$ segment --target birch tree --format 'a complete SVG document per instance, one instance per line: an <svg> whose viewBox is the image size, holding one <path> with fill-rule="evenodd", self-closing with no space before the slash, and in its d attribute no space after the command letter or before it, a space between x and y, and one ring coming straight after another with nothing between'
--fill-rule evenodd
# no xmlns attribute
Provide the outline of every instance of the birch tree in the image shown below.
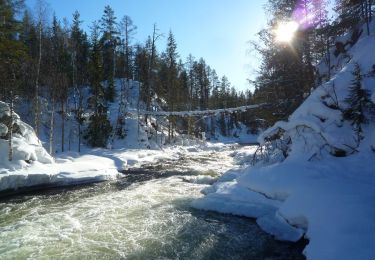
<svg viewBox="0 0 375 260"><path fill-rule="evenodd" d="M43 0L37 0L35 9L36 9L37 24L38 38L38 58L36 72L35 83L34 106L34 116L35 132L38 137L40 133L40 118L41 114L40 107L40 77L41 73L42 53L42 47L43 35L44 25L46 24L47 6L46 2Z"/></svg>

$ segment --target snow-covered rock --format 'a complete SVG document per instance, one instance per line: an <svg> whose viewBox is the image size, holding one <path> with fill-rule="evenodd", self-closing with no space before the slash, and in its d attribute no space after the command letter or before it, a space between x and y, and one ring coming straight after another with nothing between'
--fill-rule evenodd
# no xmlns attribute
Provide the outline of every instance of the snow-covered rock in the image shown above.
<svg viewBox="0 0 375 260"><path fill-rule="evenodd" d="M13 112L12 119L9 105L0 101L0 168L8 168L15 169L24 167L24 166L33 162L38 162L48 164L53 163L53 159L46 151L37 137L32 127L22 121L18 115ZM11 163L8 159L9 147L9 126L11 121L13 121L13 135L12 139L13 155L13 159Z"/></svg>

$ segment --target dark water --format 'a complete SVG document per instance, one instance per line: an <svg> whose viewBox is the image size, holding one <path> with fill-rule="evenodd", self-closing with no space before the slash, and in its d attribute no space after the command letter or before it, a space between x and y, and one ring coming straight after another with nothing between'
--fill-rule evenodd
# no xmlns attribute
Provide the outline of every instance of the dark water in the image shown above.
<svg viewBox="0 0 375 260"><path fill-rule="evenodd" d="M0 201L0 259L38 259L42 258L107 259L304 259L302 253L304 242L288 243L277 241L260 229L252 219L196 210L190 207L191 201L201 196L200 191L205 185L190 183L183 179L187 176L195 176L199 174L213 175L213 172L192 170L182 166L194 163L204 163L209 159L221 160L219 155L215 156L202 154L200 158L184 158L177 162L166 162L125 173L124 179L114 182L99 183L77 187L51 189L7 198Z"/></svg>

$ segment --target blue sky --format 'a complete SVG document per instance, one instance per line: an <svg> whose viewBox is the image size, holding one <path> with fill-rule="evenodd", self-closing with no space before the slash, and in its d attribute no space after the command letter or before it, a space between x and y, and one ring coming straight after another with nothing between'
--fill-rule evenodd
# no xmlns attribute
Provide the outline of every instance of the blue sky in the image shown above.
<svg viewBox="0 0 375 260"><path fill-rule="evenodd" d="M93 21L101 18L105 5L109 5L113 8L118 19L125 15L129 15L138 28L135 37L136 41L143 42L152 32L152 27L155 22L161 33L167 35L170 28L175 35L178 46L178 51L183 61L190 52L196 58L203 57L210 66L215 68L219 76L226 75L234 86L238 89L244 90L249 88L246 79L252 76L259 63L253 54L248 54L249 48L248 40L255 40L255 35L266 23L263 7L267 0L156 0L46 0L52 12L54 11L59 18L67 17L71 21L71 14L77 9L80 13L86 29ZM159 51L165 50L165 37L158 42ZM33 9L35 0L25 0L28 6Z"/></svg>

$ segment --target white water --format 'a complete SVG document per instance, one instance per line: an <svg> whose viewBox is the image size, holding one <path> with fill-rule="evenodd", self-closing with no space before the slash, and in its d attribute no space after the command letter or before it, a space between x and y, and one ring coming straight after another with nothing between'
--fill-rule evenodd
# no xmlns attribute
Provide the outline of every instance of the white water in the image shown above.
<svg viewBox="0 0 375 260"><path fill-rule="evenodd" d="M92 185L81 188L47 192L17 197L0 203L0 259L27 258L31 259L40 258L103 258L116 259L120 258L135 259L205 259L209 258L234 259L267 257L284 259L291 252L300 257L295 249L290 249L291 245L277 242L260 230L252 220L208 212L194 210L189 206L192 200L201 196L200 190L207 186L203 184L195 184L184 181L186 176L175 176L130 183L125 180L115 183L104 183ZM207 168L223 171L231 164L223 158L229 154L210 154L206 153L194 158L194 163L191 158L178 162L179 175L182 171L189 175L205 174L214 175L213 170L207 172ZM193 162L195 170L201 166L201 171L187 172ZM163 166L171 169L171 164Z"/></svg>

